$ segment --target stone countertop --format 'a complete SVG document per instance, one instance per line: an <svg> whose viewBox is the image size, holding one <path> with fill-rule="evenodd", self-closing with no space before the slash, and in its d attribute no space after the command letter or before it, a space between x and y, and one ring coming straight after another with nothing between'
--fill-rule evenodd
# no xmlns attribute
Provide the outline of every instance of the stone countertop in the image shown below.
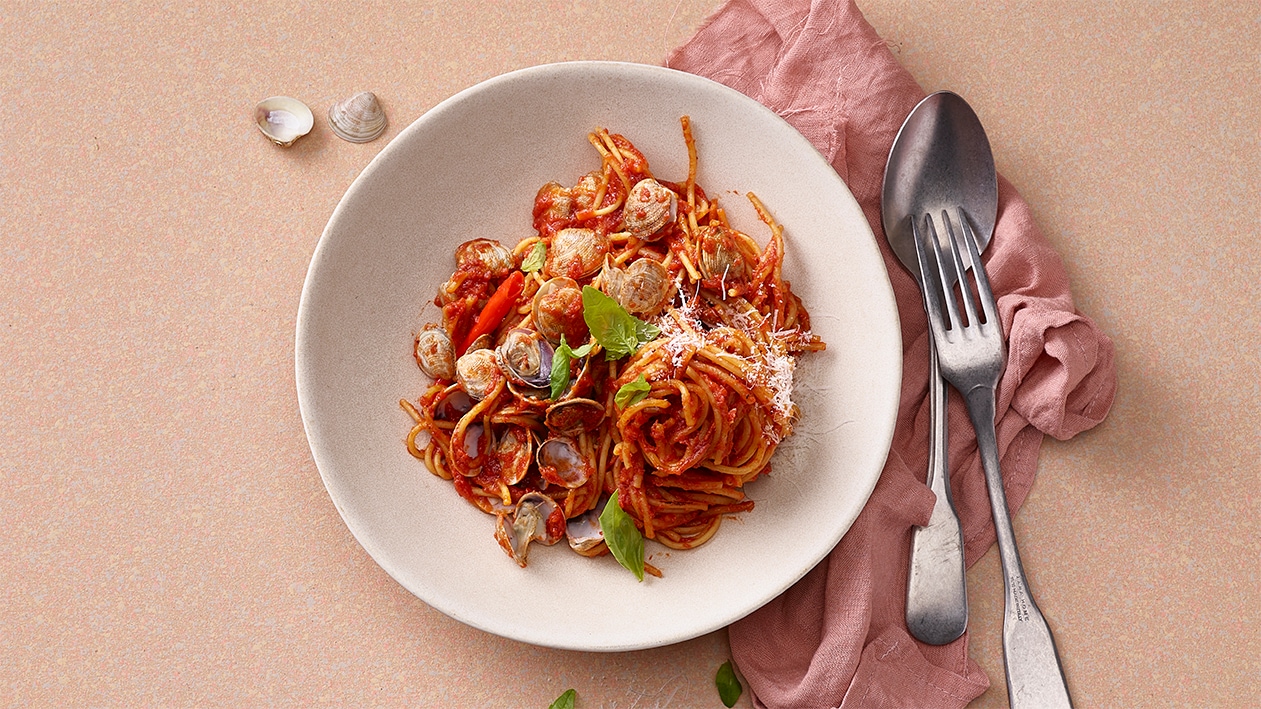
<svg viewBox="0 0 1261 709"><path fill-rule="evenodd" d="M438 613L400 587L369 558L341 521L311 460L294 395L294 321L306 267L325 223L350 182L398 132L446 96L507 70L560 60L605 59L657 64L718 6L716 0L651 0L630 4L474 0L468 3L253 4L237 8L187 3L9 3L0 31L0 349L6 395L0 403L0 471L5 487L0 550L0 692L16 705L170 706L337 705L544 706L572 686L582 707L719 706L711 678L729 653L725 631L650 651L598 654L542 649L488 635ZM865 0L859 6L926 90L949 88L965 96L986 122L999 169L1020 190L1067 265L1077 302L1116 340L1120 392L1104 424L1070 441L1044 443L1037 482L1015 523L1025 566L1057 639L1078 706L1242 706L1261 696L1261 589L1256 570L1261 529L1261 233L1261 119L1261 8L1233 2L983 3ZM994 684L973 707L1005 706L1001 649L1002 588L995 550L968 573L973 616L970 651ZM336 139L322 122L329 104L361 89L378 93L391 119L385 137L359 146ZM267 143L251 123L254 103L274 93L303 98L317 114L317 130L286 151Z"/></svg>

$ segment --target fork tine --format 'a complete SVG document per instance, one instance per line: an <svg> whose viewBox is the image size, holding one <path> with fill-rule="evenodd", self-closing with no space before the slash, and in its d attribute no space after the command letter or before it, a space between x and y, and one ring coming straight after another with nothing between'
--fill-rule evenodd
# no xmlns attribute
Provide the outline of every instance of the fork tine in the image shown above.
<svg viewBox="0 0 1261 709"><path fill-rule="evenodd" d="M979 324L976 304L972 296L971 288L967 280L968 271L964 264L954 222L947 211L943 210L941 214L947 233L947 247L954 264L964 308L966 312L968 325L973 326ZM974 261L970 249L968 255L969 265L974 273L979 272L979 255ZM949 302L955 301L952 293ZM964 240L968 242L965 231ZM960 226L960 232L965 227Z"/></svg>
<svg viewBox="0 0 1261 709"><path fill-rule="evenodd" d="M957 274L963 273L956 256L951 263L946 260L954 256L954 251L949 249L944 251L937 233L934 219L930 213L925 215L924 219L928 236L928 243L932 246L938 267L935 276L940 293L944 298L944 311L949 319L948 325L951 330L962 328L964 323L960 312L952 293L953 285ZM949 219L945 219L948 237L951 229ZM939 303L938 309L943 310ZM972 314L970 308L967 313Z"/></svg>
<svg viewBox="0 0 1261 709"><path fill-rule="evenodd" d="M924 279L923 294L929 323L934 339L945 337L946 327L943 321L942 282L938 265L940 253L936 246L935 235L927 237L921 228L916 215L911 216L913 240L921 273ZM933 251L932 259L934 267L929 268L929 259L925 241L932 239ZM931 218L925 215L925 219L928 229L932 229Z"/></svg>
<svg viewBox="0 0 1261 709"><path fill-rule="evenodd" d="M975 232L967 215L962 208L958 208L958 214L970 260L974 266L974 272L978 287L978 294L985 318L987 324L997 324L997 314L996 301L986 271L982 266Z"/></svg>

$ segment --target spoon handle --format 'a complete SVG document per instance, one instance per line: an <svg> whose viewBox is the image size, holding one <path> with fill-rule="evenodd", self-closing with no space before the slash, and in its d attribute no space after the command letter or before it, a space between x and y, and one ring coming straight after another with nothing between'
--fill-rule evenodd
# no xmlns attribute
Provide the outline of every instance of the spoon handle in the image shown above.
<svg viewBox="0 0 1261 709"><path fill-rule="evenodd" d="M936 498L929 525L913 529L907 592L906 623L912 636L927 644L944 645L960 637L966 629L968 618L966 578L961 527L953 502L948 478L947 449L948 435L946 417L947 389L940 374L935 343L930 339L929 403L931 423L927 481Z"/></svg>
<svg viewBox="0 0 1261 709"><path fill-rule="evenodd" d="M1051 631L1031 594L1018 552L1002 480L995 434L995 397L993 387L979 386L966 393L967 408L977 434L978 450L981 456L995 525L1006 594L1003 643L1009 705L1014 709L1055 709L1072 706L1063 670Z"/></svg>

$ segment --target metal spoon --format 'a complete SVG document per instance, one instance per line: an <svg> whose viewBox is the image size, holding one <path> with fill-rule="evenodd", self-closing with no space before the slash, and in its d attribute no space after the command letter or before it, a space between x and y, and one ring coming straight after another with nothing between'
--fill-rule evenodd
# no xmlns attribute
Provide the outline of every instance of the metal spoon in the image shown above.
<svg viewBox="0 0 1261 709"><path fill-rule="evenodd" d="M929 95L912 110L895 138L885 171L882 199L882 222L890 246L923 291L910 219L962 208L974 221L978 246L982 251L991 240L997 213L996 171L989 142L980 121L969 105L957 94L942 91ZM907 597L907 624L912 635L923 642L940 646L956 639L967 629L968 613L962 535L948 480L946 413L947 393L939 371L936 349L930 338L929 396L931 425L927 483L938 497L928 525L913 530Z"/></svg>

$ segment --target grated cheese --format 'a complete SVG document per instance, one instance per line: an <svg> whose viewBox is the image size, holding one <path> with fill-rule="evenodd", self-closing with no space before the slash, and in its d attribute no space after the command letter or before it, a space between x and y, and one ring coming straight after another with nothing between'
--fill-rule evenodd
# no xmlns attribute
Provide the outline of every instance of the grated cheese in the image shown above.
<svg viewBox="0 0 1261 709"><path fill-rule="evenodd" d="M769 403L772 415L763 434L777 443L791 433L791 426L795 405L792 399L796 360L788 351L785 339L802 336L798 331L778 331L765 335L761 330L764 320L754 309L745 311L729 311L730 326L747 334L754 345L754 352L746 357L728 352L731 357L737 357L748 365L750 384L766 388L771 394ZM683 295L681 305L666 312L655 323L660 330L663 350L668 354L674 367L682 366L687 355L710 343L722 349L718 338L697 318L695 305L697 298L696 294L690 299Z"/></svg>

